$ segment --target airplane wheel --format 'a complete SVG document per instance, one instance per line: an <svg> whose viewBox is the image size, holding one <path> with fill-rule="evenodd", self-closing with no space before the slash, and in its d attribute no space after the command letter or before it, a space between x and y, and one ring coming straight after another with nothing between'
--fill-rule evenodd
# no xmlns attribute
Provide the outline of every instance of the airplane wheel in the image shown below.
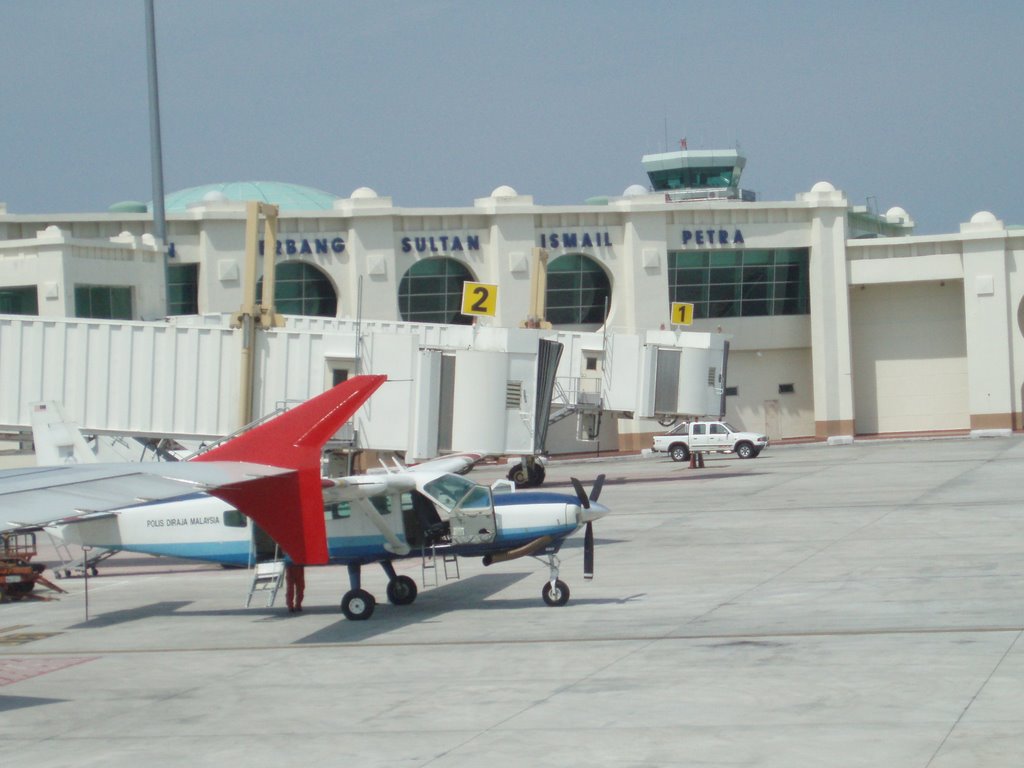
<svg viewBox="0 0 1024 768"><path fill-rule="evenodd" d="M409 605L416 599L418 590L415 582L412 578L403 575L397 577L389 582L387 588L387 596L390 603L397 606Z"/></svg>
<svg viewBox="0 0 1024 768"><path fill-rule="evenodd" d="M560 580L556 580L553 587L551 582L546 582L542 591L542 596L544 601L548 606L555 607L563 606L569 601L570 591L566 583Z"/></svg>
<svg viewBox="0 0 1024 768"><path fill-rule="evenodd" d="M370 618L375 608L375 599L371 594L361 589L348 591L344 597L341 604L341 609L346 618L350 620L365 620Z"/></svg>

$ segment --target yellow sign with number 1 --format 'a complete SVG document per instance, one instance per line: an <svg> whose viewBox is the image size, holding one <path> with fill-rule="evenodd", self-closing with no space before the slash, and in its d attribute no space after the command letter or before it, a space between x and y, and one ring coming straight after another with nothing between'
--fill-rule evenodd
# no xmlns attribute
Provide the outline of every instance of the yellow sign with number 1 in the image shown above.
<svg viewBox="0 0 1024 768"><path fill-rule="evenodd" d="M465 281L463 287L461 313L466 315L495 316L497 299L498 286L493 284L487 284Z"/></svg>
<svg viewBox="0 0 1024 768"><path fill-rule="evenodd" d="M671 323L677 325L692 325L694 305L691 303L673 302L671 305Z"/></svg>

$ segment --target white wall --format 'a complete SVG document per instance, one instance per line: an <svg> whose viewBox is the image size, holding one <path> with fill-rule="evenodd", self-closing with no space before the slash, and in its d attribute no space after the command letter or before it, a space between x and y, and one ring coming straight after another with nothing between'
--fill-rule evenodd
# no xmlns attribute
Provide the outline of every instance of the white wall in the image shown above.
<svg viewBox="0 0 1024 768"><path fill-rule="evenodd" d="M857 434L891 432L965 429L970 427L963 287L961 281L936 282L857 286L850 291L856 425Z"/></svg>

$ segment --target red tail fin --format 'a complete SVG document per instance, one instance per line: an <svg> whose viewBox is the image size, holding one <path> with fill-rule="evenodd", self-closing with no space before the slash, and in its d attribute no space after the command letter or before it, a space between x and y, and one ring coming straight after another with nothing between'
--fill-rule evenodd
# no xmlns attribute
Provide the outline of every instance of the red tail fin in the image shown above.
<svg viewBox="0 0 1024 768"><path fill-rule="evenodd" d="M295 562L306 564L326 563L328 559L321 479L321 451L327 440L340 429L387 378L381 374L354 377L222 445L196 457L194 461L236 461L257 463L296 470L296 472L221 487L209 492L238 508L262 527Z"/></svg>

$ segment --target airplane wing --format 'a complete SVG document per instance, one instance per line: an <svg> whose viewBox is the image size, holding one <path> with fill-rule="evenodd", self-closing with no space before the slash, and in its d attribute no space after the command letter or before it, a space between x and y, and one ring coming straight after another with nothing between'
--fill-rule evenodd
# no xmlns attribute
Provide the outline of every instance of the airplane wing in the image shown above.
<svg viewBox="0 0 1024 768"><path fill-rule="evenodd" d="M481 453L457 453L437 457L409 466L410 471L434 471L458 474L466 474L477 464L487 456Z"/></svg>
<svg viewBox="0 0 1024 768"><path fill-rule="evenodd" d="M180 462L171 464L105 463L77 464L37 467L0 471L0 528L26 528L73 522L83 517L148 502L167 499L258 478L278 476L289 470L257 464L236 463L198 464Z"/></svg>
<svg viewBox="0 0 1024 768"><path fill-rule="evenodd" d="M320 461L323 446L384 382L386 376L357 376L187 462L162 462L150 464L83 464L55 467L38 467L0 472L0 523L15 528L70 521L85 515L115 511L121 507L203 491L222 498L253 519L298 563L313 564L328 562Z"/></svg>

